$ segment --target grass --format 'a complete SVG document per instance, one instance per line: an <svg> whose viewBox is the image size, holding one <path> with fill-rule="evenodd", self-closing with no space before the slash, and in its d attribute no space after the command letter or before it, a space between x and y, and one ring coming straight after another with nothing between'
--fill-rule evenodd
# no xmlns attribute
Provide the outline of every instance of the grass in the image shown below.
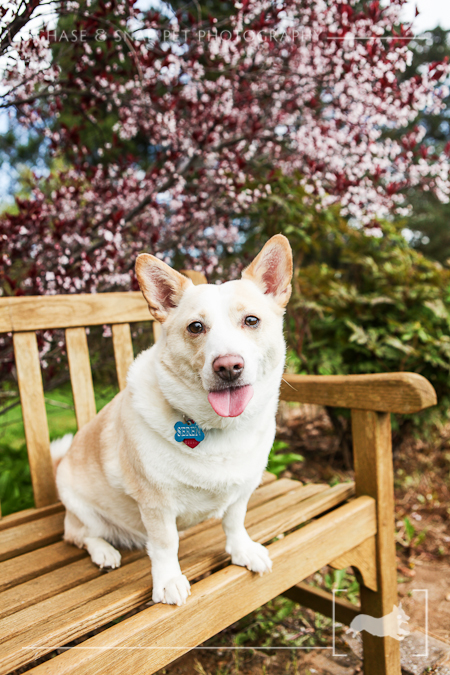
<svg viewBox="0 0 450 675"><path fill-rule="evenodd" d="M34 506L33 494L26 445L24 428L20 405L0 417L0 501L2 515L7 515L14 512ZM76 433L77 427L71 389L69 385L51 391L45 398L50 440L58 438L67 433ZM111 386L102 388L96 391L96 403L98 411L112 399L117 392L115 388Z"/></svg>

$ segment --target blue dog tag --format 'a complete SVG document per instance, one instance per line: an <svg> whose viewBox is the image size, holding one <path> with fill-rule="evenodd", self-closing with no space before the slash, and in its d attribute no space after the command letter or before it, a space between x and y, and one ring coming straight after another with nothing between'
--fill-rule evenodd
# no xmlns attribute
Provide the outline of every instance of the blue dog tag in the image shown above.
<svg viewBox="0 0 450 675"><path fill-rule="evenodd" d="M183 442L189 447L194 448L205 438L204 433L193 420L187 420L188 423L178 422L174 425L175 431L175 440L178 442Z"/></svg>

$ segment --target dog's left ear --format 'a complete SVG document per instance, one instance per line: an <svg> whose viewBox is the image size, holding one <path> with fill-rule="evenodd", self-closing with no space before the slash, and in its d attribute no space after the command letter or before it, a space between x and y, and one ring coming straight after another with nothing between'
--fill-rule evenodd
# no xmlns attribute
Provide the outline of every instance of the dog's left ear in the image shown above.
<svg viewBox="0 0 450 675"><path fill-rule="evenodd" d="M288 303L291 293L291 280L293 271L292 252L288 239L284 236L279 234L274 236L268 241L260 252L250 265L243 271L242 278L253 281L266 294L272 295L278 304L284 308Z"/></svg>
<svg viewBox="0 0 450 675"><path fill-rule="evenodd" d="M175 270L168 265L152 255L143 253L139 255L136 261L135 269L140 288L149 306L150 312L155 319L162 323L166 320L170 311L178 305L184 292L188 286L192 285L192 281Z"/></svg>

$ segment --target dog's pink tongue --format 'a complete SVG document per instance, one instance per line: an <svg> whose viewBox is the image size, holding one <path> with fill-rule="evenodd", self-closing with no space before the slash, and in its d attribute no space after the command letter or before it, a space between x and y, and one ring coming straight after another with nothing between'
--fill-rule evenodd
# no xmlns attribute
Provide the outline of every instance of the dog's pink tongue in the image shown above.
<svg viewBox="0 0 450 675"><path fill-rule="evenodd" d="M208 393L208 400L216 413L223 417L237 417L242 413L253 396L253 387L250 385L246 385L241 387Z"/></svg>

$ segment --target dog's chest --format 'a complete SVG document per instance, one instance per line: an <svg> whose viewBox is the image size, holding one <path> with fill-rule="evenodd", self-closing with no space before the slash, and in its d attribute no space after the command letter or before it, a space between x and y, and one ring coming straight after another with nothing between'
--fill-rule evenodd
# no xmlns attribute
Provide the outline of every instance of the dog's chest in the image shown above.
<svg viewBox="0 0 450 675"><path fill-rule="evenodd" d="M191 487L192 486L179 487L177 497L177 526L179 530L183 530L205 520L212 518L221 518L229 505L235 502L241 495L243 491L243 485L229 485L227 486L217 486L213 489L206 489Z"/></svg>

